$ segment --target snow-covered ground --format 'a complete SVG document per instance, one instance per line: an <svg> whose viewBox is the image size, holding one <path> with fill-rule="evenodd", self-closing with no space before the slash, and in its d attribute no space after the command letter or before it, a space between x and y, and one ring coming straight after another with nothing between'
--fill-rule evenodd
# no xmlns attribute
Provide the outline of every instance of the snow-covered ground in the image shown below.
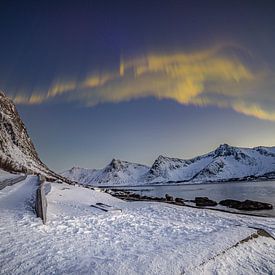
<svg viewBox="0 0 275 275"><path fill-rule="evenodd" d="M0 245L0 274L162 274L271 274L275 272L275 242L272 238L260 237L234 247L237 242L256 232L253 227L263 228L275 236L275 219L248 217L241 216L207 210L193 209L161 203L135 202L124 202L107 194L65 184L52 183L50 191L47 196L48 204L48 223L44 226L40 219L35 216L30 203L34 197L37 181L36 177L29 177L24 181L14 185L8 191L4 189L0 197L0 232L1 236ZM101 202L122 209L122 212L106 212L89 206Z"/></svg>
<svg viewBox="0 0 275 275"><path fill-rule="evenodd" d="M19 177L19 175L17 174L12 174L5 171L1 169L0 170L0 182L8 179L13 179Z"/></svg>
<svg viewBox="0 0 275 275"><path fill-rule="evenodd" d="M5 180L10 179L16 178L20 175L16 174L12 174L1 169L0 170L0 182Z"/></svg>

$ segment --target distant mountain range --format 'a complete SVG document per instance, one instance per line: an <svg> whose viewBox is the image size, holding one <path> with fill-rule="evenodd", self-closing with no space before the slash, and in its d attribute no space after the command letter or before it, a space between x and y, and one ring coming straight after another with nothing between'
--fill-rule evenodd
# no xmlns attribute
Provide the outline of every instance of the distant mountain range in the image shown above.
<svg viewBox="0 0 275 275"><path fill-rule="evenodd" d="M187 160L160 156L156 159L151 167L143 165L114 159L104 169L88 169L76 167L62 173L62 176L81 183L99 186L132 185L157 184L178 183L192 183L215 182L264 179L275 179L275 147L240 148L231 146L227 144L223 144L210 153Z"/></svg>

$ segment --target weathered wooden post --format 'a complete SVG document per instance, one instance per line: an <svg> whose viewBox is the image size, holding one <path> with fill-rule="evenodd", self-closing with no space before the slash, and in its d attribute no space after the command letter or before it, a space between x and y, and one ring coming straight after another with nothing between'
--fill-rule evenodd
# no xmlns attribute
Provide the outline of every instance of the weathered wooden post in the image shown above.
<svg viewBox="0 0 275 275"><path fill-rule="evenodd" d="M39 182L39 186L36 192L36 199L35 208L37 215L38 218L39 216L42 220L44 225L45 224L46 224L47 219L46 215L47 211L47 201L46 199L44 185L45 181L45 177L44 177L40 175L38 177Z"/></svg>

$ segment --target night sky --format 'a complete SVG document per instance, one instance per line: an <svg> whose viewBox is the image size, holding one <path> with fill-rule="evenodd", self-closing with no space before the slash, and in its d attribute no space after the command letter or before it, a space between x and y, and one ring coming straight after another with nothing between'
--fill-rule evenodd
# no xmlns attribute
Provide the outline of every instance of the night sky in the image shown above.
<svg viewBox="0 0 275 275"><path fill-rule="evenodd" d="M16 102L19 111L42 160L53 170L62 171L74 166L97 168L104 166L114 158L149 164L160 154L173 157L188 158L210 151L223 142L236 146L251 147L260 145L275 146L275 1L163 1L7 1L1 0L0 8L0 88Z"/></svg>

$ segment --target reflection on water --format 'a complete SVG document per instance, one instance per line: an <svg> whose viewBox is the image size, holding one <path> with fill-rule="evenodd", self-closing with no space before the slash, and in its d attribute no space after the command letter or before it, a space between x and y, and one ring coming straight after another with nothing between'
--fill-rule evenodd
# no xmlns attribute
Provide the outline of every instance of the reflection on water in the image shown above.
<svg viewBox="0 0 275 275"><path fill-rule="evenodd" d="M182 185L156 186L136 187L131 187L123 188L121 189L136 190L133 192L143 195L154 196L159 197L163 197L167 194L177 197L183 198L189 200L191 200L199 196L205 196L218 202L224 199L234 199L243 201L247 199L270 203L275 207L275 181L265 181L261 182L239 182L221 183ZM254 211L260 214L267 214L275 216L275 209L271 210L261 211Z"/></svg>

